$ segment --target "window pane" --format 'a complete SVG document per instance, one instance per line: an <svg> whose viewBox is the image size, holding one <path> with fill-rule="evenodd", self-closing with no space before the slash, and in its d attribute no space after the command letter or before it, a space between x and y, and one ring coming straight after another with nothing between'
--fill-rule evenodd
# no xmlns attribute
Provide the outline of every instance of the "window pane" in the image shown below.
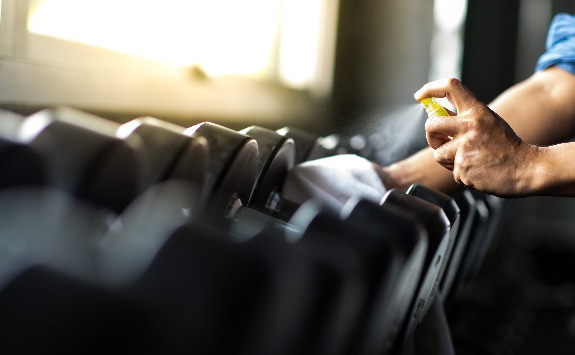
<svg viewBox="0 0 575 355"><path fill-rule="evenodd" d="M233 74L259 74L268 72L277 37L280 0L245 0L240 2L231 0L59 0L33 0L29 11L28 28L30 32L91 45L176 65L200 64L205 70Z"/></svg>
<svg viewBox="0 0 575 355"><path fill-rule="evenodd" d="M30 0L27 29L33 34L86 44L170 64L183 66L198 65L209 75L246 75L252 78L272 80L297 89L329 90L335 38L335 24L337 13L337 1L328 0L113 0Z"/></svg>

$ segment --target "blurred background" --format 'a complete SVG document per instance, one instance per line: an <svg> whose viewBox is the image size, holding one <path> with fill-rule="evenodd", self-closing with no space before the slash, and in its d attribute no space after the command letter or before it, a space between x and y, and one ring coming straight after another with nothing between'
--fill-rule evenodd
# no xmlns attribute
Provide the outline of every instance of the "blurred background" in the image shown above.
<svg viewBox="0 0 575 355"><path fill-rule="evenodd" d="M507 87L531 74L537 57L543 52L547 28L554 13L573 10L573 2L554 0L512 0L503 2L492 0L379 0L246 0L241 2L229 0L200 1L106 0L2 0L1 5L0 30L0 107L27 115L47 106L68 105L118 121L125 121L138 116L152 116L186 126L205 120L239 129L252 124L275 128L291 124L321 135L380 133L371 139L379 150L378 159L383 164L399 159L423 146L421 110L416 109L412 94L427 81L453 76L460 78L487 103Z"/></svg>
<svg viewBox="0 0 575 355"><path fill-rule="evenodd" d="M121 1L23 0L3 0L1 9L0 68L0 106L25 113L50 105L63 104L103 114L108 118L120 120L142 114L188 123L206 120L236 126L257 122L272 126L295 123L321 133L331 133L357 126L363 120L388 113L413 102L412 95L426 81L451 76L459 77L487 102L504 89L531 74L536 60L543 50L546 31L553 14L560 11L573 11L571 1L545 0L480 1L476 0L388 0L382 1L352 0L247 0L181 1L125 0Z"/></svg>
<svg viewBox="0 0 575 355"><path fill-rule="evenodd" d="M369 144L371 157L381 164L394 162L425 146L423 110L414 102L412 94L429 80L457 76L485 102L532 74L537 58L544 50L546 32L553 15L559 12L575 13L575 2L564 0L219 0L1 0L0 17L0 107L25 116L54 105L66 105L123 123L137 116L151 116L185 126L208 120L237 130L254 124L274 129L288 125L299 127L324 137L333 134L355 139L359 150ZM538 197L505 201L508 209L483 271L484 291L471 296L458 308L469 310L469 319L490 317L477 332L483 336L467 339L470 324L461 320L453 338L461 353L510 353L525 353L554 346L554 354L571 353L575 328L575 279L571 274L575 245L574 203L571 199ZM506 326L496 315L511 309L523 315ZM476 349L480 338L488 349ZM508 337L499 344L494 339Z"/></svg>

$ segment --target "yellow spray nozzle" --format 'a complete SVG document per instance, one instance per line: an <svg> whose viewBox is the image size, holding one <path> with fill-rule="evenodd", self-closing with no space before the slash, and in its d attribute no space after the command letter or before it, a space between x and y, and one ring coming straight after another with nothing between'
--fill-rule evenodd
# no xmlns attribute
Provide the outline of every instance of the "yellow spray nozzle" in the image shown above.
<svg viewBox="0 0 575 355"><path fill-rule="evenodd" d="M419 101L421 102L421 103L424 107L429 117L430 116L449 116L449 114L445 108L438 103L432 98L425 98Z"/></svg>

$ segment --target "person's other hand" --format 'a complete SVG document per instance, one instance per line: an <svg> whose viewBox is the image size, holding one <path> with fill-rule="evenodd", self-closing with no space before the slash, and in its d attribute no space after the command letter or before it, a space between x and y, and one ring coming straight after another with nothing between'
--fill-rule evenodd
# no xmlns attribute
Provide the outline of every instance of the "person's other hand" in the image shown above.
<svg viewBox="0 0 575 355"><path fill-rule="evenodd" d="M387 190L383 180L373 163L365 158L351 154L342 154L304 162L297 165L288 172L284 182L281 195L288 200L300 204L310 199L315 199L334 212L339 213L347 201L354 196L372 201L376 203L380 202Z"/></svg>
<svg viewBox="0 0 575 355"><path fill-rule="evenodd" d="M535 159L537 147L527 144L519 138L505 120L476 98L474 94L456 78L429 82L414 94L416 100L430 97L445 98L457 109L457 116L429 116L425 124L427 143L433 148L435 161L452 172L455 181L464 185L499 196L511 197L524 195L532 163Z"/></svg>

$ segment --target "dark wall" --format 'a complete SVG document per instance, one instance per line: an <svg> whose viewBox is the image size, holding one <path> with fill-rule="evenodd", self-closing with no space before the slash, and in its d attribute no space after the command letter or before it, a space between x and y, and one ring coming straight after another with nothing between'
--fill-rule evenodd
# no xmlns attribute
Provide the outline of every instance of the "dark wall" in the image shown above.
<svg viewBox="0 0 575 355"><path fill-rule="evenodd" d="M572 14L575 12L575 2L572 0L553 0L552 3L552 7L553 13L564 12Z"/></svg>
<svg viewBox="0 0 575 355"><path fill-rule="evenodd" d="M413 103L413 94L428 78L431 36L433 21L432 15L433 2L428 0L340 0L339 21L334 79L333 104L333 113L330 124L334 130L347 126L351 122L362 118L368 112L386 107Z"/></svg>
<svg viewBox="0 0 575 355"><path fill-rule="evenodd" d="M575 14L575 1L568 0L468 0L468 11L464 38L465 44L462 65L462 80L485 102L489 102L504 90L529 76L533 73L537 59L545 50L545 41L548 27L554 15L560 12Z"/></svg>
<svg viewBox="0 0 575 355"><path fill-rule="evenodd" d="M519 11L520 0L468 0L468 10L465 28L463 57L462 62L462 80L483 102L489 102L504 90L515 83L515 72Z"/></svg>

